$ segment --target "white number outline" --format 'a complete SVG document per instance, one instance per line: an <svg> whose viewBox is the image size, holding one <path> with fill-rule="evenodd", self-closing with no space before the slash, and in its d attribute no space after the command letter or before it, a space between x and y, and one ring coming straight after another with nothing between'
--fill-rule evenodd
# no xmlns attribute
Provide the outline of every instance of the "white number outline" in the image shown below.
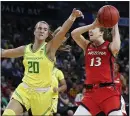
<svg viewBox="0 0 130 116"><path fill-rule="evenodd" d="M92 58L91 61L90 66L100 66L101 64L102 59L99 57L95 57L97 58Z"/></svg>

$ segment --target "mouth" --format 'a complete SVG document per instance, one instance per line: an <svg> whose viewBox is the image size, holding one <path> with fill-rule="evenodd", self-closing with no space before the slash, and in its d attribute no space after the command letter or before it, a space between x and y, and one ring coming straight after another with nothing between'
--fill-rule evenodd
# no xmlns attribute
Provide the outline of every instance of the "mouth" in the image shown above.
<svg viewBox="0 0 130 116"><path fill-rule="evenodd" d="M89 31L89 35L90 37L94 35L93 34L92 31Z"/></svg>
<svg viewBox="0 0 130 116"><path fill-rule="evenodd" d="M41 34L39 35L43 37L44 35L45 34Z"/></svg>
<svg viewBox="0 0 130 116"><path fill-rule="evenodd" d="M92 35L94 34L89 34L90 37L94 36Z"/></svg>

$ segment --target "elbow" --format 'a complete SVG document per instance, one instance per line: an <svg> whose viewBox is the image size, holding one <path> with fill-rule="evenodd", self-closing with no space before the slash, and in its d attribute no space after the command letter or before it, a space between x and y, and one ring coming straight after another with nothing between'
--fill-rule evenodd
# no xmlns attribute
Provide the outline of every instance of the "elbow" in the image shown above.
<svg viewBox="0 0 130 116"><path fill-rule="evenodd" d="M120 49L120 47L116 47L113 49L114 53L118 53Z"/></svg>
<svg viewBox="0 0 130 116"><path fill-rule="evenodd" d="M114 50L117 51L121 50L120 49L120 44L116 44L118 45L114 46Z"/></svg>
<svg viewBox="0 0 130 116"><path fill-rule="evenodd" d="M74 29L71 33L71 36L74 36L76 33Z"/></svg>
<svg viewBox="0 0 130 116"><path fill-rule="evenodd" d="M68 31L68 30L65 29L61 27L60 32L59 30L59 34L62 36L65 36Z"/></svg>
<svg viewBox="0 0 130 116"><path fill-rule="evenodd" d="M121 45L120 41L119 44L116 45L115 50L119 51L121 46Z"/></svg>
<svg viewBox="0 0 130 116"><path fill-rule="evenodd" d="M78 34L74 31L72 31L71 34L72 38L75 39L75 36Z"/></svg>

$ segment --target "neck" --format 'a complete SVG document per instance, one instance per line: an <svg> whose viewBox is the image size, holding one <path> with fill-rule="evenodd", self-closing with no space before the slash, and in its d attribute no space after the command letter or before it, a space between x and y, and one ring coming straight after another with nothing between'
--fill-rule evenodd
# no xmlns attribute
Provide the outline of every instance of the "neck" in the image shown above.
<svg viewBox="0 0 130 116"><path fill-rule="evenodd" d="M96 46L99 46L104 43L104 39L101 37L97 39L92 43Z"/></svg>
<svg viewBox="0 0 130 116"><path fill-rule="evenodd" d="M35 51L46 41L44 40L36 40L35 38L35 41L33 45L33 50Z"/></svg>

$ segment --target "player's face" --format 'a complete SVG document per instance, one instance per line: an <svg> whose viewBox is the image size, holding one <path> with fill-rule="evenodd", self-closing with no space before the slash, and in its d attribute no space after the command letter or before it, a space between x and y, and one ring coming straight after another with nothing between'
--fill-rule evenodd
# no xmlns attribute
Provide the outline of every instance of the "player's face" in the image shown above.
<svg viewBox="0 0 130 116"><path fill-rule="evenodd" d="M89 35L90 41L94 41L98 38L102 36L103 34L100 30L100 28L94 28L96 29L89 30Z"/></svg>
<svg viewBox="0 0 130 116"><path fill-rule="evenodd" d="M119 65L115 63L114 64L114 71L117 72L119 71Z"/></svg>
<svg viewBox="0 0 130 116"><path fill-rule="evenodd" d="M34 33L35 37L39 40L44 40L48 37L49 33L49 28L47 24L39 22L36 26Z"/></svg>

